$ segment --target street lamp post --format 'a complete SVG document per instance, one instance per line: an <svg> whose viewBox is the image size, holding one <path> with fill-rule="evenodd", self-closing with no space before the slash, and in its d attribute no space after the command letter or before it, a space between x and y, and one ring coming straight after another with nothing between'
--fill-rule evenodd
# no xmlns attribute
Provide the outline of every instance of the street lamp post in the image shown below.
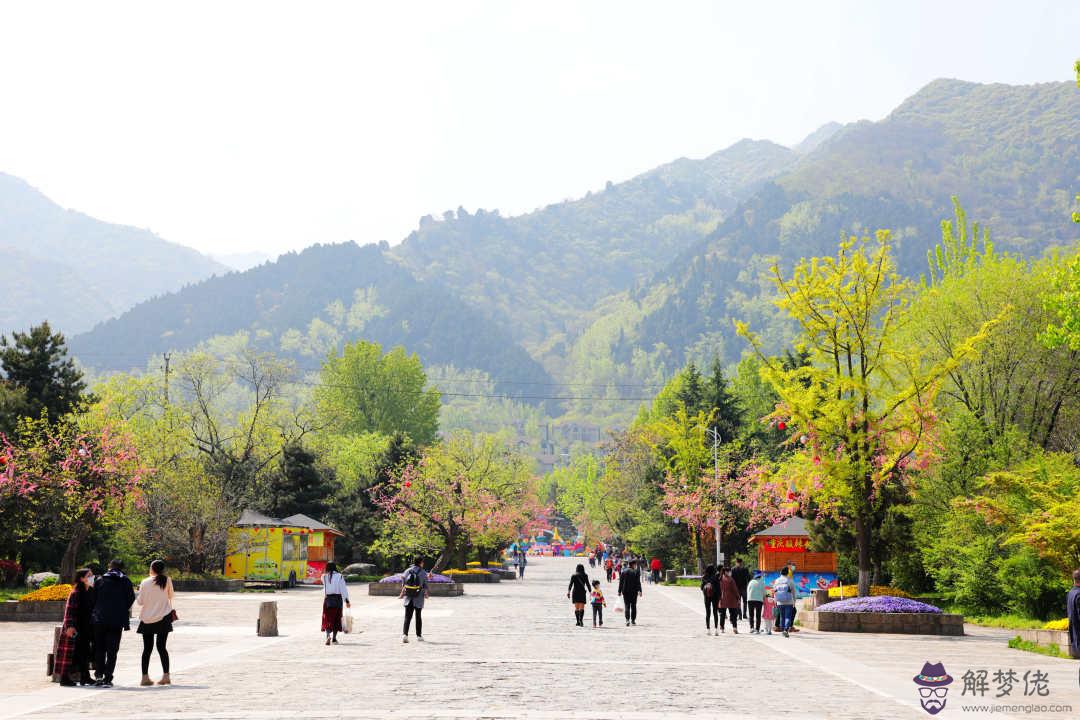
<svg viewBox="0 0 1080 720"><path fill-rule="evenodd" d="M718 431L715 427L710 427L705 431L712 437L713 442L714 475L716 482L716 487L719 487L719 477L718 448L720 441L720 435ZM720 518L716 517L714 526L716 562L718 570L722 564L721 535Z"/></svg>

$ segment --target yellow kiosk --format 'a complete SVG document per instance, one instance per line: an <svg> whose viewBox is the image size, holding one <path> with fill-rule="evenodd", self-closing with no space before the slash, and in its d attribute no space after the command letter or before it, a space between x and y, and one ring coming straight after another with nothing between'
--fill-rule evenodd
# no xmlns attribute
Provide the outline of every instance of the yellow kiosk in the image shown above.
<svg viewBox="0 0 1080 720"><path fill-rule="evenodd" d="M298 514L282 519L272 518L250 510L245 510L236 524L228 530L226 555L224 573L227 578L254 582L269 582L285 587L299 583L314 584L318 583L327 562L334 558L334 541L344 534L306 515Z"/></svg>

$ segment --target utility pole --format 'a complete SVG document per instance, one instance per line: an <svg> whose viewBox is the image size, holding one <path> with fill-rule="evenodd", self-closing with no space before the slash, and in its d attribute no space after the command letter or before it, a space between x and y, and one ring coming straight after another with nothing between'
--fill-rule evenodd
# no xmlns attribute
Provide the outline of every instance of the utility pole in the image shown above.
<svg viewBox="0 0 1080 720"><path fill-rule="evenodd" d="M719 433L715 427L709 427L706 432L711 435L713 439L714 476L716 483L716 487L719 487L719 477L718 448L720 441L720 437ZM714 527L715 541L716 563L718 570L722 565L721 536L720 518L716 517Z"/></svg>
<svg viewBox="0 0 1080 720"><path fill-rule="evenodd" d="M169 381L170 369L171 353L165 352L161 354L163 355L164 388L164 400L166 407L169 405Z"/></svg>

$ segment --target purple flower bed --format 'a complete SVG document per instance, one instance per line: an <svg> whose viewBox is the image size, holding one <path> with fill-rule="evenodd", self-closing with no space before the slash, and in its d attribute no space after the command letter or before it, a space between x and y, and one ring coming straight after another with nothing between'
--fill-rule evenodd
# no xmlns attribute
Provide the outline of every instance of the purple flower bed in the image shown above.
<svg viewBox="0 0 1080 720"><path fill-rule="evenodd" d="M444 575L438 574L428 574L428 583L453 583L452 579ZM403 582L403 573L399 573L382 578L378 583L392 583L399 584Z"/></svg>
<svg viewBox="0 0 1080 720"><path fill-rule="evenodd" d="M881 613L923 613L942 614L941 608L911 599L887 596L880 596L860 597L828 603L817 608L821 612L856 613L868 612Z"/></svg>

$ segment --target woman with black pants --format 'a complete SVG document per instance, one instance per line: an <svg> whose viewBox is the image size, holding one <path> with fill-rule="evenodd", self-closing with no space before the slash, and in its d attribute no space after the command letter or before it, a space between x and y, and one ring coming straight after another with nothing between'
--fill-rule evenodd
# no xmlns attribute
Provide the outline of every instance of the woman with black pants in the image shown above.
<svg viewBox="0 0 1080 720"><path fill-rule="evenodd" d="M161 560L154 560L150 566L150 575L140 583L137 602L141 606L138 633L143 636L142 671L141 686L154 685L149 676L149 664L155 645L161 662L163 673L159 685L171 685L170 670L170 660L167 648L167 639L172 630L174 612L172 604L174 595L172 581L165 575L165 563Z"/></svg>
<svg viewBox="0 0 1080 720"><path fill-rule="evenodd" d="M705 620L707 635L710 634L710 614L717 634L719 634L720 620L719 616L720 612L719 607L720 589L715 566L709 564L705 569L700 585L705 605Z"/></svg>
<svg viewBox="0 0 1080 720"><path fill-rule="evenodd" d="M584 627L583 619L585 612L585 607L590 590L590 580L584 568L583 564L578 564L575 573L571 576L568 588L567 597L571 599L575 609L576 626Z"/></svg>

